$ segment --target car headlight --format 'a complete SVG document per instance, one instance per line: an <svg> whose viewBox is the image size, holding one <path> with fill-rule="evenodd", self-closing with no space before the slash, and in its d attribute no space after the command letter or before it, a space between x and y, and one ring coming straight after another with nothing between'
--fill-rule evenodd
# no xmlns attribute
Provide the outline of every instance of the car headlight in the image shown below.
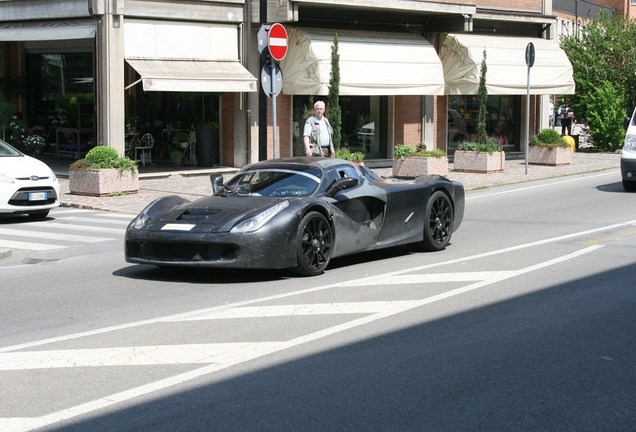
<svg viewBox="0 0 636 432"><path fill-rule="evenodd" d="M627 134L625 138L624 145L624 150L629 150L636 151L636 135Z"/></svg>
<svg viewBox="0 0 636 432"><path fill-rule="evenodd" d="M11 184L14 183L14 180L11 178L5 175L0 173L0 183L7 183Z"/></svg>
<svg viewBox="0 0 636 432"><path fill-rule="evenodd" d="M230 230L231 233L246 233L253 232L261 228L265 224L284 209L289 206L289 201L285 200L254 216L244 220L239 223Z"/></svg>
<svg viewBox="0 0 636 432"><path fill-rule="evenodd" d="M141 229L150 218L150 217L148 213L148 208L146 208L130 223L130 227L136 229Z"/></svg>

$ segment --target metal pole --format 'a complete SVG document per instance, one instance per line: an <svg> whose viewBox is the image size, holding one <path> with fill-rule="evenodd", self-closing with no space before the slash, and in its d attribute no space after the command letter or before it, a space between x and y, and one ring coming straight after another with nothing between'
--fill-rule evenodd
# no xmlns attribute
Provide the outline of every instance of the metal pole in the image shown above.
<svg viewBox="0 0 636 432"><path fill-rule="evenodd" d="M524 133L525 140L525 174L528 175L528 163L529 141L529 132L530 110L530 70L531 66L528 64L527 73L527 88L526 109L525 135Z"/></svg>
<svg viewBox="0 0 636 432"><path fill-rule="evenodd" d="M272 101L272 115L273 129L272 133L273 141L273 158L275 159L278 157L277 152L277 135L276 130L277 122L276 99L276 90L275 83L276 65L275 61L272 56L270 64L271 66L271 88L270 92Z"/></svg>

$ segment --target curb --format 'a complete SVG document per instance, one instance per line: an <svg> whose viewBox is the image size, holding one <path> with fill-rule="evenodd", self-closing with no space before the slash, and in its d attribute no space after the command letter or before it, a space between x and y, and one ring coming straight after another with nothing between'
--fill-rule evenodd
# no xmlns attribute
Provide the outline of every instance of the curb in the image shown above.
<svg viewBox="0 0 636 432"><path fill-rule="evenodd" d="M2 259L10 256L11 254L11 250L7 249L0 249L0 259Z"/></svg>

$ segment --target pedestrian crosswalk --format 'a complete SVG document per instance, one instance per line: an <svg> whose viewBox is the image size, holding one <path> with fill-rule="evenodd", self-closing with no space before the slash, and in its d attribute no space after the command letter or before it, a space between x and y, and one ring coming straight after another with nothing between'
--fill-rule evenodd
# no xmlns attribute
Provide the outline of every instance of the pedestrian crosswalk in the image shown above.
<svg viewBox="0 0 636 432"><path fill-rule="evenodd" d="M64 209L60 208L52 211L46 220L34 222L26 218L24 220L17 218L0 225L0 248L23 251L54 251L79 245L112 241L122 239L128 224L135 215L80 209Z"/></svg>

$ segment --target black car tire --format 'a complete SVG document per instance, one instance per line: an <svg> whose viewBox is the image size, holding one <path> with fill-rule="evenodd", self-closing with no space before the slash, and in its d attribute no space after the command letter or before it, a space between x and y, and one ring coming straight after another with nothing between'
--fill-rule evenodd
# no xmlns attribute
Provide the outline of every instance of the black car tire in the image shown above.
<svg viewBox="0 0 636 432"><path fill-rule="evenodd" d="M297 267L295 269L296 273L303 276L313 276L322 274L329 264L333 249L333 233L332 228L327 219L320 212L310 212L304 216L299 225L296 236Z"/></svg>
<svg viewBox="0 0 636 432"><path fill-rule="evenodd" d="M623 180L622 182L624 190L628 192L635 192L636 190L636 181L627 181Z"/></svg>
<svg viewBox="0 0 636 432"><path fill-rule="evenodd" d="M439 251L445 249L450 242L452 231L453 233L453 208L450 200L446 194L440 191L436 191L431 196L427 203L425 216L426 215L424 226L423 240L415 245L416 250L423 251Z"/></svg>
<svg viewBox="0 0 636 432"><path fill-rule="evenodd" d="M45 219L48 215L50 211L51 210L43 210L39 211L36 211L28 213L28 215L31 219L38 220Z"/></svg>

